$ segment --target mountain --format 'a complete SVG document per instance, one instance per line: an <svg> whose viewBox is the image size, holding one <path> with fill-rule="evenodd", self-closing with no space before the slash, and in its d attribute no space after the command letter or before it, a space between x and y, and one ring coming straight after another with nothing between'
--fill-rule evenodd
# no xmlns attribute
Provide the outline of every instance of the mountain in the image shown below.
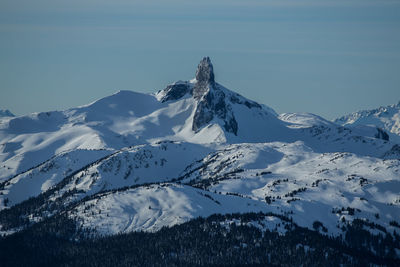
<svg viewBox="0 0 400 267"><path fill-rule="evenodd" d="M269 107L250 100L226 88L215 81L214 69L210 59L206 57L201 60L193 80L176 82L153 94L145 94L128 91L121 91L87 105L62 111L42 112L14 118L5 118L0 121L0 234L6 236L4 243L20 235L28 237L35 234L33 229L48 229L69 240L105 237L141 231L157 233L175 225L190 225L194 218L241 213L234 219L218 219L214 223L230 229L235 224L254 227L265 234L270 231L283 235L298 231L315 231L319 239L333 238L343 246L354 246L354 231L363 231L364 237L379 243L385 238L385 250L381 253L370 247L356 247L376 256L393 259L400 256L400 238L396 237L400 226L400 147L393 135L397 135L396 130L387 138L387 129L380 124L361 127L329 121L316 115L307 113L287 113L279 115ZM258 214L256 219L245 219L250 212Z"/></svg>
<svg viewBox="0 0 400 267"><path fill-rule="evenodd" d="M247 99L227 89L214 81L213 68L209 58L204 58L200 63L196 73L196 78L190 81L179 81L154 94L145 94L128 91L120 91L113 95L106 97L88 105L63 111L35 113L25 116L4 119L0 123L0 157L3 167L0 171L0 181L12 177L44 162L56 155L77 149L85 150L102 149L111 151L128 146L155 142L165 140L187 142L199 144L232 143L252 142L257 143L277 141L290 142L301 140L308 146L319 152L353 152L364 155L383 155L392 148L392 143L375 138L375 132L368 135L329 122L313 114L278 115L270 108Z"/></svg>
<svg viewBox="0 0 400 267"><path fill-rule="evenodd" d="M376 136L381 136L396 142L400 144L400 100L397 104L376 108L378 109L367 110L355 112L348 115L343 116L335 120L335 123L339 124L344 126L362 130L369 130L375 131Z"/></svg>
<svg viewBox="0 0 400 267"><path fill-rule="evenodd" d="M0 117L15 117L15 115L8 110L6 110L0 109Z"/></svg>

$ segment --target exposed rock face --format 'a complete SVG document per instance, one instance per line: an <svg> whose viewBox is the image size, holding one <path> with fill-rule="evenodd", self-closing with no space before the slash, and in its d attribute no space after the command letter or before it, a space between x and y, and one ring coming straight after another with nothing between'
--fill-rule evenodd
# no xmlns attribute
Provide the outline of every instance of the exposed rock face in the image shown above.
<svg viewBox="0 0 400 267"><path fill-rule="evenodd" d="M221 119L224 123L225 130L234 134L237 135L238 126L230 105L226 103L226 97L224 92L219 88L220 86L216 83L214 79L213 66L209 57L204 57L201 61L196 72L196 83L193 89L193 96L198 102L193 121L192 127L193 131L197 131L215 118Z"/></svg>
<svg viewBox="0 0 400 267"><path fill-rule="evenodd" d="M171 100L177 100L181 98L186 94L191 92L192 87L190 83L188 82L184 82L180 81L173 84L169 85L164 89L165 95L161 98L161 102L165 102Z"/></svg>
<svg viewBox="0 0 400 267"><path fill-rule="evenodd" d="M375 136L377 138L382 139L388 141L389 141L389 136L385 131L380 128L377 128L377 132Z"/></svg>
<svg viewBox="0 0 400 267"><path fill-rule="evenodd" d="M200 62L198 66L198 68L196 72L196 80L199 82L215 83L214 77L213 66L209 57L204 57Z"/></svg>
<svg viewBox="0 0 400 267"><path fill-rule="evenodd" d="M256 102L248 100L244 100L244 101L239 98L241 96L237 95L232 95L230 99L231 102L233 103L242 104L246 106L250 109L252 108L256 108L260 109L262 108L261 105Z"/></svg>
<svg viewBox="0 0 400 267"><path fill-rule="evenodd" d="M383 158L388 159L398 159L400 156L400 145L396 144L390 149L390 150L383 155Z"/></svg>
<svg viewBox="0 0 400 267"><path fill-rule="evenodd" d="M210 90L210 87L213 87L215 84L213 68L213 66L209 57L204 57L199 64L196 73L196 83L194 87L193 94L194 98L197 100L201 98L206 92Z"/></svg>
<svg viewBox="0 0 400 267"><path fill-rule="evenodd" d="M230 105L225 102L226 98L224 92L218 88L218 84L215 87L206 94L204 96L198 103L195 113L192 127L193 131L197 131L208 123L215 118L219 118L224 122L224 126L225 130L234 134L237 135L238 125L233 113Z"/></svg>

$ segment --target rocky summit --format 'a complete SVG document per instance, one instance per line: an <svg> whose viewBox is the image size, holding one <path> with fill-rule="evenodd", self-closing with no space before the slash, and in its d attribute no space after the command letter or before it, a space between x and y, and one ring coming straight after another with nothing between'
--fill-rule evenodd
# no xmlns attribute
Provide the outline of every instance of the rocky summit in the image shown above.
<svg viewBox="0 0 400 267"><path fill-rule="evenodd" d="M198 100L203 97L206 93L212 89L215 85L213 66L209 57L204 57L200 62L197 69L196 74L196 82L193 90L193 94L194 98Z"/></svg>

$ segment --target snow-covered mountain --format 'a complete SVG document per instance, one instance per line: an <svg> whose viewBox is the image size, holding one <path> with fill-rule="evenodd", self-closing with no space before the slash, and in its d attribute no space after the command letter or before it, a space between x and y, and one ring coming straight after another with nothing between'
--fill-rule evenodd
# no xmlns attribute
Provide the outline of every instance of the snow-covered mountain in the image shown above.
<svg viewBox="0 0 400 267"><path fill-rule="evenodd" d="M0 122L0 233L12 234L47 218L63 214L74 220L76 224L95 233L106 235L136 231L157 231L163 227L183 223L197 217L238 212L263 212L290 216L297 225L312 229L317 220L328 235L343 236L346 225L357 219L363 220L372 234L393 233L400 223L400 147L395 136L400 137L395 121L398 116L398 106L393 106L388 116L362 113L330 122L316 115L305 113L278 114L270 108L250 100L215 82L213 67L209 58L205 58L199 63L194 80L176 82L152 95L126 91L120 91L88 105L67 110L38 113L12 118L4 118ZM280 219L267 221L268 229L280 229Z"/></svg>
<svg viewBox="0 0 400 267"><path fill-rule="evenodd" d="M378 109L367 110L355 112L348 115L343 116L335 120L335 123L348 127L361 130L374 132L378 136L382 136L395 142L400 143L400 100L397 104L376 108Z"/></svg>
<svg viewBox="0 0 400 267"><path fill-rule="evenodd" d="M16 116L12 113L10 112L12 111L0 109L0 117L12 117Z"/></svg>
<svg viewBox="0 0 400 267"><path fill-rule="evenodd" d="M42 112L14 118L8 118L0 121L0 157L3 167L0 171L0 182L46 161L52 156L77 149L85 150L98 149L114 150L129 146L155 142L163 140L178 141L201 144L281 141L282 142L293 142L301 140L318 152L331 152L344 151L373 156L382 156L392 148L392 144L383 139L375 138L375 132L368 135L339 126L313 114L284 114L279 116L270 108L247 99L227 89L214 81L213 67L208 57L199 64L195 79L188 81L179 81L154 94L145 94L128 91L121 91L88 105L63 111Z"/></svg>

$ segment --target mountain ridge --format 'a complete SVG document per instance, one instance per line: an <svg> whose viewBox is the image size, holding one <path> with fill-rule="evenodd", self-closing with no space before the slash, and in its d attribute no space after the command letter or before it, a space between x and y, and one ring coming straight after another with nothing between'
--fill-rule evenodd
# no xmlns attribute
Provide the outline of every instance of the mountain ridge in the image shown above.
<svg viewBox="0 0 400 267"><path fill-rule="evenodd" d="M392 133L389 143L384 132L374 127L343 127L334 124L316 115L310 114L278 114L270 108L247 99L215 82L212 63L206 56L199 64L196 71L196 78L189 81L178 81L153 94L146 94L125 90L121 90L110 96L105 97L83 106L62 111L42 112L14 118L3 119L0 123L0 159L4 164L4 168L0 172L0 180L16 174L38 164L59 153L76 149L120 149L127 146L149 143L165 140L179 141L203 144L215 143L268 142L274 141L291 142L302 140L309 146L320 152L335 152L345 151L378 156L388 155L389 151L397 151L390 142L397 141ZM371 149L364 149L365 143L370 145ZM198 93L193 93L197 86Z"/></svg>
<svg viewBox="0 0 400 267"><path fill-rule="evenodd" d="M359 128L371 126L378 128L386 132L389 138L394 139L398 144L400 141L400 100L398 103L386 106L382 106L378 108L374 109L366 110L362 110L351 113L338 118L333 121L336 123L348 127L359 127Z"/></svg>

